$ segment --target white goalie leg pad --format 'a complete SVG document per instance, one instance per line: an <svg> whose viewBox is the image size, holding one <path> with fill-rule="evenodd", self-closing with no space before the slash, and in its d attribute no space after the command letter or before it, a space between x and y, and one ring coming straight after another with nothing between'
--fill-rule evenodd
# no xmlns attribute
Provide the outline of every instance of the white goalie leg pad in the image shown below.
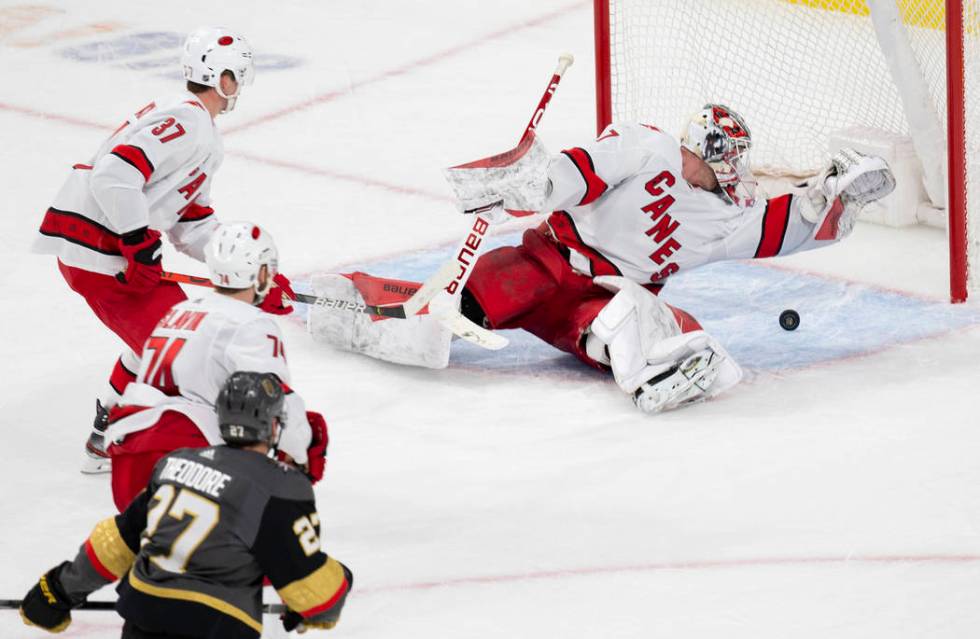
<svg viewBox="0 0 980 639"><path fill-rule="evenodd" d="M315 340L345 351L359 353L378 359L400 364L432 368L446 368L449 360L452 332L441 322L427 314L417 315L403 319L390 319L374 321L369 314L354 309L365 302L353 282L344 276L333 274L314 275L312 285L316 297L350 303L347 309L344 304L335 304L329 307L316 305L310 307L308 318L308 330Z"/></svg>
<svg viewBox="0 0 980 639"><path fill-rule="evenodd" d="M700 402L715 396L735 386L743 376L742 370L719 343L704 331L693 331L662 341L650 354L648 362L650 372L660 370L657 374L639 385L632 393L634 402L643 412L654 413L684 405Z"/></svg>
<svg viewBox="0 0 980 639"><path fill-rule="evenodd" d="M644 412L656 412L712 397L735 385L741 378L742 372L721 345L702 330L683 334L670 308L653 294L632 281L618 277L595 278L596 283L617 293L593 321L586 344L587 351L600 361L599 343L603 344L616 382L634 401Z"/></svg>

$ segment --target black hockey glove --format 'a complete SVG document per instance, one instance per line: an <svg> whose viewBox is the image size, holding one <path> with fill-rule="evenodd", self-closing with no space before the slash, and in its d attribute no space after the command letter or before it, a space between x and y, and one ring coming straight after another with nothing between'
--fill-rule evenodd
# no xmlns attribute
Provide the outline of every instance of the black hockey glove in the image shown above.
<svg viewBox="0 0 980 639"><path fill-rule="evenodd" d="M74 606L70 599L64 591L58 576L63 568L70 563L66 561L45 573L31 589L24 598L19 611L25 624L43 628L53 633L63 632L71 623L70 609Z"/></svg>

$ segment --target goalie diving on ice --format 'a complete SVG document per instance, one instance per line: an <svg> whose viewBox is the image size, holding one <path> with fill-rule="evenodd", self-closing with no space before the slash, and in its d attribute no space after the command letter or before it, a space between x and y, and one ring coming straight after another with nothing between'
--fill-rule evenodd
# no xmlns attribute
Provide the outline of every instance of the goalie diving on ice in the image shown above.
<svg viewBox="0 0 980 639"><path fill-rule="evenodd" d="M462 211L478 211L493 223L515 210L548 213L546 221L524 232L520 245L495 248L479 258L458 294L458 313L484 329L522 329L591 366L608 371L642 411L652 413L711 398L739 383L743 372L721 344L689 314L662 301L657 295L673 274L723 260L775 257L831 245L849 236L861 207L890 193L896 184L885 160L846 149L836 154L823 172L785 194L766 198L757 194L749 162L753 136L738 113L721 104L707 104L690 119L679 138L645 123L612 123L594 141L550 155L533 135L511 152L446 170ZM339 348L406 364L441 367L448 363L452 332L436 319L421 314L407 321L373 321L365 316L345 316L313 308L308 325L313 335ZM323 275L313 283L318 293L378 303L375 277ZM442 291L429 306L454 305L456 300Z"/></svg>

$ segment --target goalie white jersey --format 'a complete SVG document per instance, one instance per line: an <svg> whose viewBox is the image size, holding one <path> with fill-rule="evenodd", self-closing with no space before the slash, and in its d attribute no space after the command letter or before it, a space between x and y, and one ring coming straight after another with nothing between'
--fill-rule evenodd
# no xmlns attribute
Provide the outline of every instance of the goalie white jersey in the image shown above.
<svg viewBox="0 0 980 639"><path fill-rule="evenodd" d="M792 194L759 201L744 208L728 202L718 195L689 185L683 178L680 144L674 137L648 125L615 123L606 128L596 141L586 146L569 149L551 159L548 172L553 187L545 208L554 211L547 221L555 236L568 250L573 268L588 275L622 275L642 284L661 283L673 273L718 260L775 256L818 247L837 240L819 233L819 225L802 218Z"/></svg>
<svg viewBox="0 0 980 639"><path fill-rule="evenodd" d="M211 445L222 444L214 403L220 390L232 373L238 371L269 372L279 377L286 392L286 420L280 447L300 463L305 463L311 435L303 400L290 389L290 376L280 328L271 317L251 304L213 292L207 292L203 296L177 304L162 318L145 344L137 381L128 385L119 404L119 411L127 416L111 424L107 434L110 441L118 441L128 434L153 426L163 412L171 410L184 414L196 424Z"/></svg>
<svg viewBox="0 0 980 639"><path fill-rule="evenodd" d="M126 261L118 250L120 235L146 226L167 233L177 249L199 260L203 260L203 248L218 223L209 204L212 177L223 161L223 144L212 118L201 102L189 91L169 98L152 102L130 116L101 146L88 163L75 165L46 214L33 247L36 252L56 255L67 265L111 276L126 269Z"/></svg>

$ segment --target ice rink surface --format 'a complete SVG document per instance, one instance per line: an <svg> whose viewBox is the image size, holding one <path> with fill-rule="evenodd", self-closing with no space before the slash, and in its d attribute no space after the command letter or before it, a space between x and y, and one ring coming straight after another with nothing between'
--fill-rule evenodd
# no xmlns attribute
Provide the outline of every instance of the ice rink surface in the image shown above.
<svg viewBox="0 0 980 639"><path fill-rule="evenodd" d="M747 381L715 401L655 417L642 416L610 380L524 335L496 355L457 345L449 370L418 371L337 352L313 342L297 317L284 321L296 389L331 423L328 477L317 488L325 549L353 567L357 583L334 637L409 638L969 637L980 627L980 425L978 410L980 308L948 306L945 234L928 228L894 230L860 224L851 238L833 248L760 264L734 263L685 274L664 295L700 318L748 370ZM302 284L312 273L355 267L408 279L426 277L467 226L453 208L440 168L507 149L516 141L561 52L577 56L539 131L553 152L594 135L591 3L586 1L264 2L42 2L0 4L0 170L4 177L0 229L3 352L0 398L8 448L0 467L0 597L20 597L42 571L72 554L96 521L113 511L107 479L77 472L95 401L121 345L62 282L52 258L27 252L43 213L73 162L84 162L125 114L180 86L175 67L182 34L200 24L223 24L245 33L257 51L258 75L233 114L218 118L228 152L212 193L220 217L253 219L274 232L283 270ZM111 613L78 613L66 637L115 637L121 622ZM0 611L0 638L45 636ZM803 323L796 333L780 331L776 319L782 308L797 308ZM169 269L202 274L204 266L168 252ZM499 241L516 241L520 225L502 227ZM272 622L266 636L284 636Z"/></svg>

